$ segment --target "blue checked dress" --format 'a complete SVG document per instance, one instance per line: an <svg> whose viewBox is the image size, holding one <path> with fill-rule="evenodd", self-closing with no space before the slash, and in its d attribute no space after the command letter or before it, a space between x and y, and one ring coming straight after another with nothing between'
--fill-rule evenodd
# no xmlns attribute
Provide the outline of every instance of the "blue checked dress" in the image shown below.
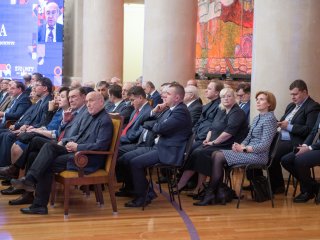
<svg viewBox="0 0 320 240"><path fill-rule="evenodd" d="M273 112L269 112L262 114L260 114L254 118L251 127L247 136L242 143L246 146L250 146L253 148L253 152L249 153L237 152L230 150L222 150L225 156L228 165L231 166L237 164L267 164L268 160L269 149L273 139L277 131L277 121L275 117Z"/></svg>

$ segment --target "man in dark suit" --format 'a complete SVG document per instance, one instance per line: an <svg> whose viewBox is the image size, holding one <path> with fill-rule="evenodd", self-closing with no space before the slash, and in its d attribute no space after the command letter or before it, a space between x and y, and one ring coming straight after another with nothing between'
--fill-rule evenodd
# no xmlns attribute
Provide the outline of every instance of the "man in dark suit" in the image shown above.
<svg viewBox="0 0 320 240"><path fill-rule="evenodd" d="M156 112L161 112L168 107L170 108L153 127L152 130L153 131L160 136L156 145L148 152L134 158L130 162L132 177L134 184L134 189L135 199L125 204L126 207L141 207L144 203L144 198L147 188L147 184L148 182L145 176L145 168L160 162L165 164L178 165L182 164L186 144L188 139L192 133L192 123L190 114L186 106L183 102L184 96L184 88L178 84L171 84L167 91L166 97L164 99L164 103L157 106L153 111ZM149 196L148 195L147 204L150 203L153 197Z"/></svg>
<svg viewBox="0 0 320 240"><path fill-rule="evenodd" d="M245 112L247 119L248 125L250 121L250 98L251 88L249 84L242 83L240 84L239 84L236 90L237 96L239 101L238 102L240 108Z"/></svg>
<svg viewBox="0 0 320 240"><path fill-rule="evenodd" d="M296 154L292 152L282 157L281 162L282 166L292 174L292 175L299 180L301 193L294 198L293 202L298 203L302 203L306 202L311 199L318 194L319 190L319 185L315 179L311 177L310 168L320 165L320 140L319 136L320 132L320 114L319 112L317 120L311 132L306 139L303 144L297 147L298 152ZM318 203L320 199L317 199Z"/></svg>
<svg viewBox="0 0 320 240"><path fill-rule="evenodd" d="M150 81L149 81L144 84L144 89L147 96L147 99L152 107L153 108L157 106L159 104L163 102L161 98L161 96L159 92L155 89L155 85Z"/></svg>
<svg viewBox="0 0 320 240"><path fill-rule="evenodd" d="M0 129L0 166L6 166L10 165L11 161L11 148L12 144L16 141L17 136L20 132L24 132L28 129L35 127L36 128L44 126L48 124L51 119L47 118L48 107L48 103L52 98L52 81L48 78L41 78L36 82L35 87L35 93L39 98L38 102L31 108L31 106L25 113L14 125L14 131L6 129Z"/></svg>
<svg viewBox="0 0 320 240"><path fill-rule="evenodd" d="M194 126L200 118L202 110L202 105L199 100L198 90L197 87L190 85L186 87L185 88L185 93L184 102L187 106L191 116L192 122L192 126Z"/></svg>
<svg viewBox="0 0 320 240"><path fill-rule="evenodd" d="M104 110L104 100L100 93L94 92L89 92L86 98L88 111L90 115L88 122L82 126L74 141L70 141L63 145L52 143L46 143L41 149L25 177L17 180L14 179L11 181L13 186L18 189L23 189L27 191L35 191L35 198L32 205L27 208L22 208L20 212L27 214L47 214L48 212L47 206L49 199L53 177L53 173L64 171L65 169L72 170L77 169L73 161L75 152L79 151L88 150L107 151L109 148L111 143L113 131L113 125L108 113ZM93 155L89 157L89 163L85 170L86 173L90 173L104 167L105 161L105 156L101 155Z"/></svg>
<svg viewBox="0 0 320 240"><path fill-rule="evenodd" d="M7 109L5 112L0 112L0 118L2 122L0 124L0 128L5 128L6 126L5 125L7 120L11 120L15 121L18 120L31 105L32 104L29 98L29 96L24 93L25 87L23 83L16 81L10 81L9 93L13 99L13 100L11 104Z"/></svg>
<svg viewBox="0 0 320 240"><path fill-rule="evenodd" d="M9 97L9 92L8 94L10 80L8 79L2 79L0 87L1 91L0 102L0 112L1 110L3 111L5 110L7 105L4 106L4 104L7 104L6 101Z"/></svg>
<svg viewBox="0 0 320 240"><path fill-rule="evenodd" d="M289 88L292 101L287 107L284 114L278 123L279 128L280 126L281 137L281 141L279 142L279 146L273 162L269 170L272 190L275 194L279 193L283 193L285 189L280 160L285 154L287 154L304 141L311 131L317 119L318 114L320 110L320 105L316 102L308 95L308 91L306 83L302 80L296 80L292 82Z"/></svg>
<svg viewBox="0 0 320 240"><path fill-rule="evenodd" d="M136 143L138 141L139 137L143 130L143 129L142 125L145 120L149 118L152 109L148 102L146 98L146 95L142 87L137 86L133 86L129 91L128 94L130 97L131 102L135 110L132 112L129 123L127 125L123 130L120 139L120 145Z"/></svg>
<svg viewBox="0 0 320 240"><path fill-rule="evenodd" d="M201 115L199 119L193 128L193 132L195 133L195 141L192 147L192 149L194 149L200 146L206 137L215 116L217 112L218 107L220 103L220 98L219 96L220 92L223 88L224 87L222 83L218 81L211 81L208 85L205 94L207 98L210 102L203 106Z"/></svg>
<svg viewBox="0 0 320 240"><path fill-rule="evenodd" d="M116 84L115 85L111 85L108 90L109 92L109 101L113 104L108 108L110 109L106 109L108 113L118 113L122 116L124 117L124 125L127 125L129 121L131 115L134 109L134 107L130 104L129 106L122 98L122 87Z"/></svg>
<svg viewBox="0 0 320 240"><path fill-rule="evenodd" d="M59 9L58 5L54 2L49 2L45 7L45 12L46 24L41 25L38 29L38 42L62 42L63 40L63 25L62 25L56 22L59 16Z"/></svg>

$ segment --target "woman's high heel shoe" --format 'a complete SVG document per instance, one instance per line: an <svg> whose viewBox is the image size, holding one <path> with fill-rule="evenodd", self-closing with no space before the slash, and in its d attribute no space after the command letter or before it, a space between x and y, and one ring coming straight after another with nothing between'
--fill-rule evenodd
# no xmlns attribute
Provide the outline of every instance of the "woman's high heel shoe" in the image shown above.
<svg viewBox="0 0 320 240"><path fill-rule="evenodd" d="M209 188L207 188L205 192L205 196L204 196L203 200L202 200L198 202L193 203L193 205L198 206L205 206L215 204L215 195L213 189Z"/></svg>

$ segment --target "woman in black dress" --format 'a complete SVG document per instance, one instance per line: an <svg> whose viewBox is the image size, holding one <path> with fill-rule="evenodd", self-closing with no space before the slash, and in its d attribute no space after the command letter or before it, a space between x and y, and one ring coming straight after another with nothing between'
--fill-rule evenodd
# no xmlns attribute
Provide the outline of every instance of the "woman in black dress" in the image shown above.
<svg viewBox="0 0 320 240"><path fill-rule="evenodd" d="M194 190L194 194L200 191L207 176L211 176L211 155L214 151L222 149L231 149L233 142L241 142L246 136L248 131L248 127L245 113L238 105L236 102L236 95L232 88L225 88L220 91L221 103L212 124L211 128L201 146L195 149L192 153L185 167L185 170L178 184L178 189L182 189L195 172L199 172L198 184Z"/></svg>

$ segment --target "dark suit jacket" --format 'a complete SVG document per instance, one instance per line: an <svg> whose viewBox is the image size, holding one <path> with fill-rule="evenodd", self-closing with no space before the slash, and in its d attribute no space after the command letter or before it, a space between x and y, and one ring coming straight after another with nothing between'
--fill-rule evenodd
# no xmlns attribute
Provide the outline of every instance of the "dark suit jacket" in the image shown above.
<svg viewBox="0 0 320 240"><path fill-rule="evenodd" d="M292 130L290 133L291 140L293 145L296 146L302 143L309 134L311 131L317 119L318 114L320 110L320 105L316 102L310 97L308 97L308 98L303 104L294 116L291 121L291 123L293 126ZM285 120L286 116L294 109L296 105L294 103L290 103L287 107L285 111L285 113L280 120L281 121Z"/></svg>
<svg viewBox="0 0 320 240"><path fill-rule="evenodd" d="M46 38L46 24L41 25L38 29L38 42L45 42ZM63 25L62 25L58 23L56 23L56 42L62 42L63 40Z"/></svg>
<svg viewBox="0 0 320 240"><path fill-rule="evenodd" d="M141 110L138 116L135 120L133 124L129 127L125 136L121 136L120 141L121 144L128 144L135 143L138 141L139 137L143 130L142 123L145 121L150 117L150 113L152 109L150 105L149 104L145 104ZM132 119L136 111L133 111L131 115L130 120Z"/></svg>
<svg viewBox="0 0 320 240"><path fill-rule="evenodd" d="M22 93L11 107L10 109L5 115L6 120L18 120L32 104L29 98L29 96L24 93Z"/></svg>
<svg viewBox="0 0 320 240"><path fill-rule="evenodd" d="M197 100L196 100L188 106L188 109L190 113L192 121L192 127L197 123L201 115L202 109L202 105L199 100L198 98Z"/></svg>
<svg viewBox="0 0 320 240"><path fill-rule="evenodd" d="M220 98L214 100L207 104L203 106L201 115L198 121L195 125L193 129L193 131L196 135L196 141L201 141L205 139L209 130L210 130L213 120L217 112L218 107L220 103Z"/></svg>
<svg viewBox="0 0 320 240"><path fill-rule="evenodd" d="M122 116L124 117L124 126L128 124L131 115L134 110L134 107L129 103L128 105L123 99L120 104L110 113L118 113Z"/></svg>
<svg viewBox="0 0 320 240"><path fill-rule="evenodd" d="M248 124L249 124L250 120L250 99L248 102L241 107L241 109L245 112Z"/></svg>
<svg viewBox="0 0 320 240"><path fill-rule="evenodd" d="M79 133L78 138L75 142L78 143L77 151L91 150L94 151L108 151L110 147L112 139L113 131L113 126L112 121L108 113L104 110L103 110L93 116L90 116L90 120ZM89 158L88 164L85 169L85 173L90 173L104 167L105 161L105 156L101 155L90 155ZM77 168L73 161L68 161L67 165L67 169L72 170Z"/></svg>
<svg viewBox="0 0 320 240"><path fill-rule="evenodd" d="M3 111L4 112L8 107L13 99L7 94L3 100L0 105L0 111Z"/></svg>
<svg viewBox="0 0 320 240"><path fill-rule="evenodd" d="M307 144L309 147L311 144L312 149L315 150L320 150L320 142L317 142L313 144L313 142L318 132L320 121L320 114L319 112L317 120L311 132L308 136L306 140L305 139L304 144ZM319 141L319 136L318 139Z"/></svg>
<svg viewBox="0 0 320 240"><path fill-rule="evenodd" d="M163 115L155 124L151 130L160 136L159 140L156 146L159 153L159 159L161 163L168 164L177 165L181 165L183 160L186 144L188 140L192 133L192 123L190 114L185 104L180 102L173 110L174 111L168 110L168 113Z"/></svg>
<svg viewBox="0 0 320 240"><path fill-rule="evenodd" d="M35 111L31 114L29 121L28 121L24 124L28 125L31 125L36 128L40 127L45 126L50 122L47 122L52 120L47 118L48 112L48 102L52 100L52 97L49 93L42 101L40 104L40 106L37 110L37 105L39 104L39 100L35 105L36 105Z"/></svg>
<svg viewBox="0 0 320 240"><path fill-rule="evenodd" d="M153 108L159 104L159 103L163 103L163 101L162 101L160 93L156 90L153 94L154 95L151 95L148 99L152 100L152 108Z"/></svg>

